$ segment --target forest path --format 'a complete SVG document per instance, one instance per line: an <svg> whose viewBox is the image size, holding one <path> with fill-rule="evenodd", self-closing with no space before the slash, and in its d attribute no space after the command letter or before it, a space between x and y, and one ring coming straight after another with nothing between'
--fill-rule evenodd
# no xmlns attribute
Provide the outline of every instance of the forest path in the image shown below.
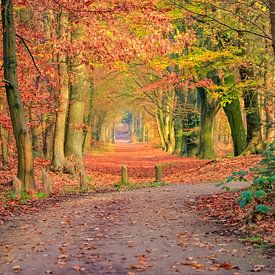
<svg viewBox="0 0 275 275"><path fill-rule="evenodd" d="M15 217L0 227L0 274L12 274L16 272L27 275L36 274L125 274L132 275L137 273L162 275L175 274L255 274L251 270L264 269L257 274L271 274L271 259L264 255L260 251L241 244L236 237L218 235L219 227L215 222L205 221L204 217L199 217L197 212L188 208L185 203L193 200L197 195L208 194L220 191L214 184L198 184L196 185L178 185L138 190L120 193L91 194L78 198L73 198L32 214Z"/></svg>
<svg viewBox="0 0 275 275"><path fill-rule="evenodd" d="M260 156L251 156L232 158L219 159L215 161L203 160L196 159L195 157L181 157L164 152L148 143L135 144L123 143L119 143L115 145L114 150L108 152L104 152L100 154L89 154L85 155L84 160L87 174L93 179L92 183L96 185L108 184L112 184L120 180L120 170L122 164L127 165L129 172L129 178L131 182L139 183L146 182L151 182L155 180L155 173L154 166L157 164L163 166L164 181L172 183L195 183L211 181L223 180L234 171L244 170L249 168L260 160Z"/></svg>

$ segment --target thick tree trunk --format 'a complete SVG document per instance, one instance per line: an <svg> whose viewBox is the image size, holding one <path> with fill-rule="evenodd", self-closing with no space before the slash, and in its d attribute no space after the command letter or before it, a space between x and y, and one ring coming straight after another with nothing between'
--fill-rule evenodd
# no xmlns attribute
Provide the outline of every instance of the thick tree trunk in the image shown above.
<svg viewBox="0 0 275 275"><path fill-rule="evenodd" d="M214 127L214 118L220 107L220 106L219 102L215 101L208 96L204 88L198 88L199 96L200 96L201 108L201 118L200 139L198 157L202 159L214 159L216 156L214 148L214 135L213 131Z"/></svg>
<svg viewBox="0 0 275 275"><path fill-rule="evenodd" d="M56 113L56 117L54 133L53 146L53 156L51 166L52 171L62 171L63 169L65 156L64 153L65 134L67 111L68 111L69 93L68 69L67 64L67 56L64 54L59 54L58 59L58 69L60 84L59 82L60 88L58 102L58 110ZM68 17L63 13L61 13L59 19L59 37L64 38L66 32L66 28L68 23Z"/></svg>
<svg viewBox="0 0 275 275"><path fill-rule="evenodd" d="M264 145L262 137L261 128L261 120L259 107L258 102L258 93L255 91L248 91L244 93L244 101L246 114L247 126L247 146L244 152L245 155L250 154L256 153L258 154L262 152L264 148Z"/></svg>
<svg viewBox="0 0 275 275"><path fill-rule="evenodd" d="M72 162L78 169L83 170L82 155L83 133L83 126L84 112L85 104L84 106L85 94L85 69L84 65L78 65L76 66L72 66L72 72L77 75L77 79L76 83L72 83L70 86L70 99L67 128L65 143L65 155L67 159Z"/></svg>
<svg viewBox="0 0 275 275"><path fill-rule="evenodd" d="M244 155L256 153L261 153L264 148L264 145L262 137L261 128L261 119L258 98L258 91L251 89L246 91L245 91L243 95L244 99L244 107L246 112L247 132L247 145L245 150L243 153ZM253 78L254 76L253 68L246 68L242 67L240 70L241 80L244 81L248 79Z"/></svg>
<svg viewBox="0 0 275 275"><path fill-rule="evenodd" d="M82 156L83 134L84 113L85 107L85 97L88 87L86 79L86 68L84 64L82 64L82 55L80 54L69 64L70 76L71 76L69 88L70 88L70 93L69 108L67 124L65 143L65 156L68 162L71 162L75 168L79 171L83 171L84 169ZM71 35L73 41L81 40L84 35L84 28L78 25ZM69 172L73 172L66 168L65 170Z"/></svg>
<svg viewBox="0 0 275 275"><path fill-rule="evenodd" d="M17 175L23 184L24 189L27 190L34 188L35 186L34 182L33 169L32 142L30 133L25 121L25 116L24 107L22 103L18 85L17 67L16 50L16 42L14 21L13 14L13 0L1 0L2 10L2 19L3 41L3 53L5 86L13 129L16 142L18 157L18 171Z"/></svg>
<svg viewBox="0 0 275 275"><path fill-rule="evenodd" d="M241 154L242 154L246 147L246 134L244 124L242 119L242 115L240 103L239 98L233 100L230 104L228 104L223 108L225 112L230 125L231 133L232 138L234 147L234 155L237 156Z"/></svg>

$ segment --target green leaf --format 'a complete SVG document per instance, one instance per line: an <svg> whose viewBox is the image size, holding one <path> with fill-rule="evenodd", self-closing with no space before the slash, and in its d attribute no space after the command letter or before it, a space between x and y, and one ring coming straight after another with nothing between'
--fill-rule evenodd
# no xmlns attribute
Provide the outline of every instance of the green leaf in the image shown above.
<svg viewBox="0 0 275 275"><path fill-rule="evenodd" d="M260 204L256 206L255 211L258 212L265 214L268 212L268 207L266 205Z"/></svg>
<svg viewBox="0 0 275 275"><path fill-rule="evenodd" d="M226 85L233 85L235 82L235 76L234 75L230 75L226 77L225 78L224 80Z"/></svg>
<svg viewBox="0 0 275 275"><path fill-rule="evenodd" d="M239 204L240 206L240 208L244 208L247 204L247 200L244 198L242 199L241 199Z"/></svg>
<svg viewBox="0 0 275 275"><path fill-rule="evenodd" d="M261 198L267 196L267 193L263 190L259 190L255 192L255 197L257 198Z"/></svg>
<svg viewBox="0 0 275 275"><path fill-rule="evenodd" d="M273 175L269 177L268 180L270 183L275 183L275 175Z"/></svg>
<svg viewBox="0 0 275 275"><path fill-rule="evenodd" d="M248 190L246 190L241 193L241 198L246 200L248 204L249 203L250 203L252 199L252 192Z"/></svg>
<svg viewBox="0 0 275 275"><path fill-rule="evenodd" d="M265 183L265 179L261 178L258 178L254 179L253 183L256 185L263 185Z"/></svg>
<svg viewBox="0 0 275 275"><path fill-rule="evenodd" d="M230 187L226 186L225 188L226 192L230 192L231 188L230 190Z"/></svg>

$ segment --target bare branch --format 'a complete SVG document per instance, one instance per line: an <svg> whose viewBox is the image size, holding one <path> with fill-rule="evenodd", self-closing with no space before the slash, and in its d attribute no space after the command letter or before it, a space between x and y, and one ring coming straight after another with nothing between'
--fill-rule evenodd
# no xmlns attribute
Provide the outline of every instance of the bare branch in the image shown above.
<svg viewBox="0 0 275 275"><path fill-rule="evenodd" d="M35 60L26 42L27 40L25 39L21 36L17 34L16 35L19 39L20 37L20 39L26 48L30 56L35 67L41 76L41 72L40 70L36 64Z"/></svg>

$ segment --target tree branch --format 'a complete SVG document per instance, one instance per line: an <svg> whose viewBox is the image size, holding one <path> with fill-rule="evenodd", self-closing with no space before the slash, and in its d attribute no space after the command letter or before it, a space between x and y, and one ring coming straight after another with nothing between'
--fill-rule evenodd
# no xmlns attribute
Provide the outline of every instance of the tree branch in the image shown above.
<svg viewBox="0 0 275 275"><path fill-rule="evenodd" d="M183 9L192 14L193 14L204 17L208 18L217 23L234 31L241 33L247 33L255 35L259 37L266 38L264 39L272 40L272 38L270 36L261 34L256 32L244 29L238 29L231 26L218 20L215 18L206 14L199 13L191 10L185 7L182 7Z"/></svg>
<svg viewBox="0 0 275 275"><path fill-rule="evenodd" d="M30 56L35 67L41 76L41 72L40 70L36 64L35 60L26 42L27 40L25 39L21 36L17 34L16 35L19 39L20 37L20 39L26 48Z"/></svg>

